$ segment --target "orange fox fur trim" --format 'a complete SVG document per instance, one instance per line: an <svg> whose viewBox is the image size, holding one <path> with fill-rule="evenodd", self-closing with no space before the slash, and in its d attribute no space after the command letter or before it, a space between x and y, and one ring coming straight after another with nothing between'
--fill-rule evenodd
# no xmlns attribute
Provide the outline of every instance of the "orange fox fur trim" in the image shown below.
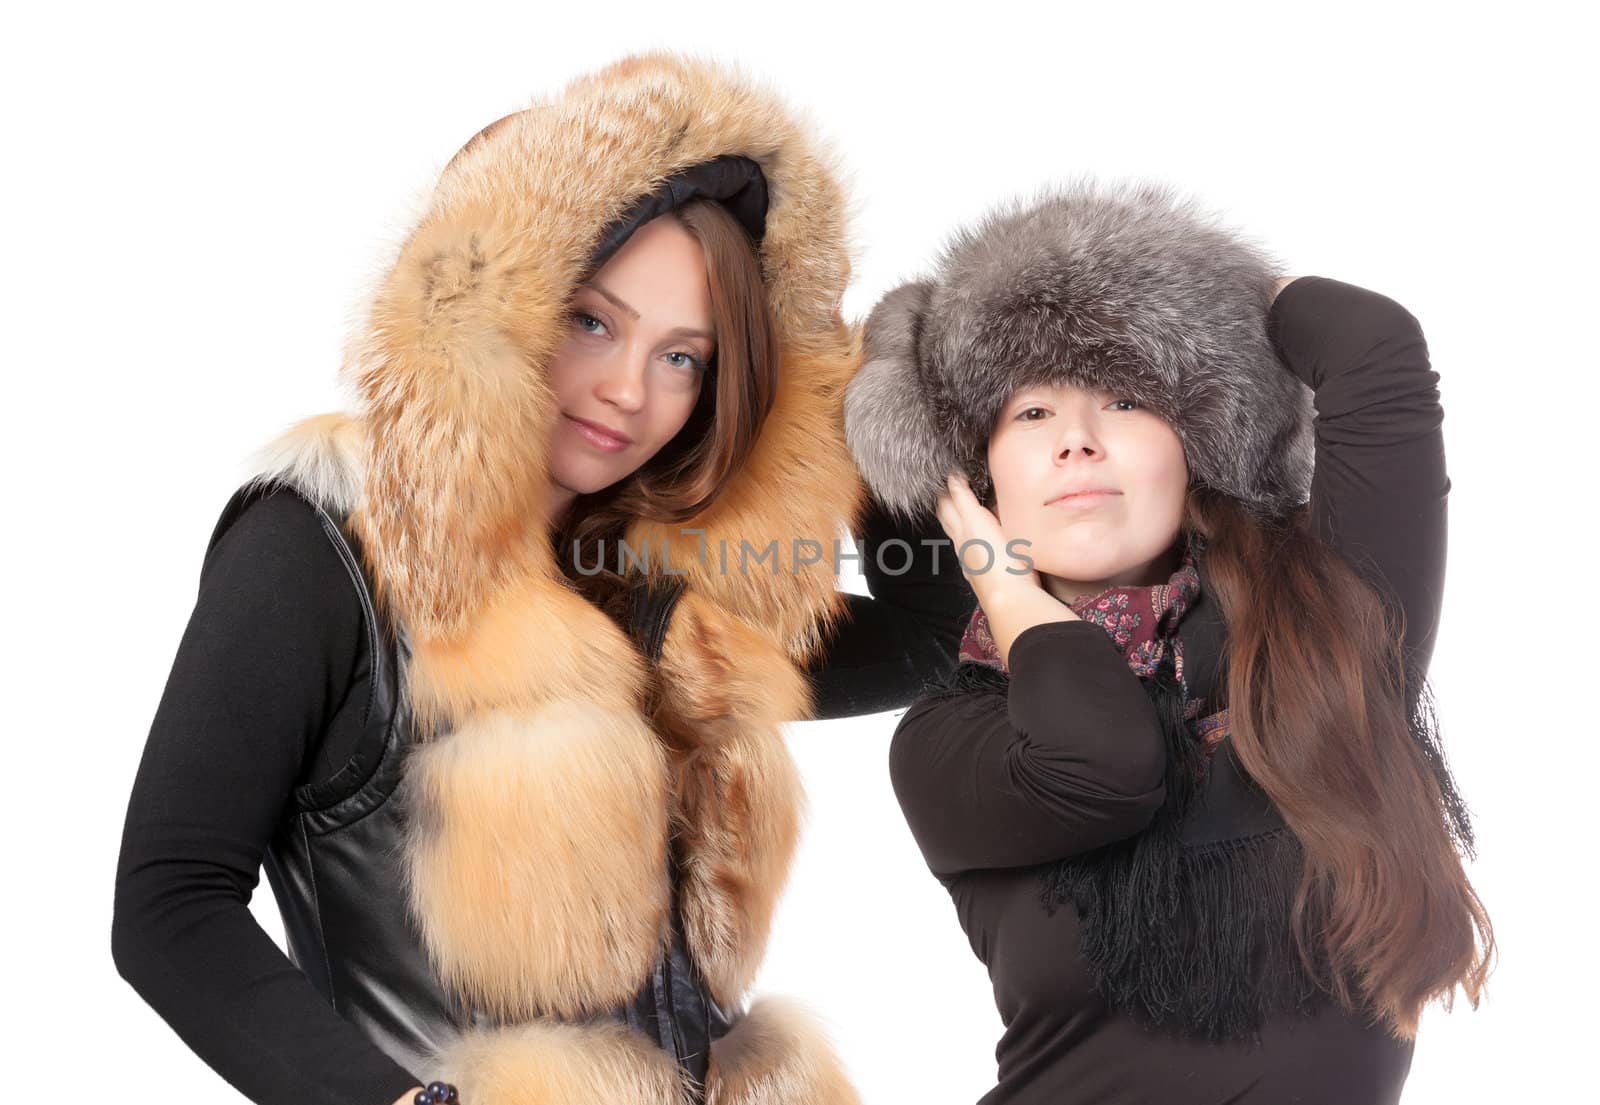
<svg viewBox="0 0 1600 1105"><path fill-rule="evenodd" d="M462 1100L479 1105L666 1105L685 1105L689 1099L675 1063L652 1041L620 1024L575 1025L535 1022L510 1028L469 1032L439 1057L433 1074L456 1084Z"/></svg>
<svg viewBox="0 0 1600 1105"><path fill-rule="evenodd" d="M414 912L441 976L453 991L503 1020L547 1012L576 1017L600 1012L631 999L664 945L663 921L668 904L666 775L661 746L636 712L616 712L572 698L525 713L479 713L445 739L418 747L407 770L408 803L415 819L406 857Z"/></svg>
<svg viewBox="0 0 1600 1105"><path fill-rule="evenodd" d="M810 1015L793 1003L764 998L724 1037L713 1044L706 1096L707 1105L790 1105L804 1101L808 1105L860 1105L860 1099L826 1037Z"/></svg>

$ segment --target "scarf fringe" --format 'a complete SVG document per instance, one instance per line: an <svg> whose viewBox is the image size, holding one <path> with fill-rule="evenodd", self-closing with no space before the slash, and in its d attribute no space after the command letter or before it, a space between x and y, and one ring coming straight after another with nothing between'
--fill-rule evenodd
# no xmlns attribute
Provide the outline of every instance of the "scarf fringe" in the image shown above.
<svg viewBox="0 0 1600 1105"><path fill-rule="evenodd" d="M1214 1041L1252 1037L1276 1013L1310 1011L1322 992L1303 962L1293 936L1292 910L1304 863L1299 840L1285 827L1225 841L1185 846L1180 832L1207 766L1207 757L1184 723L1182 693L1169 655L1145 685L1160 717L1168 748L1167 798L1151 826L1139 835L1048 866L1042 872L1041 897L1048 912L1070 901L1080 918L1081 947L1096 990L1108 1003L1144 1024Z"/></svg>
<svg viewBox="0 0 1600 1105"><path fill-rule="evenodd" d="M1047 897L1071 900L1080 918L1081 947L1097 992L1113 1006L1151 1027L1174 1029L1213 1041L1251 1038L1274 1014L1310 1012L1323 993L1305 970L1292 935L1291 912L1300 874L1301 852L1293 833L1285 828L1247 838L1190 848L1148 835L1104 864L1070 862L1057 865L1047 876Z"/></svg>

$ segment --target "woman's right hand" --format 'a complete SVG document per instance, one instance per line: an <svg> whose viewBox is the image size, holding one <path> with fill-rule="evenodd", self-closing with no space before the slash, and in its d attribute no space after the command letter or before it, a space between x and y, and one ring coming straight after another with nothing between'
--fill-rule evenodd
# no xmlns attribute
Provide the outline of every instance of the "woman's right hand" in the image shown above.
<svg viewBox="0 0 1600 1105"><path fill-rule="evenodd" d="M1080 619L1072 609L1045 590L1031 561L1012 553L997 517L978 501L965 477L952 473L947 479L947 492L939 497L936 510L942 527L955 545L965 573L985 613L1002 662L1008 665L1010 648L1022 631L1039 624Z"/></svg>

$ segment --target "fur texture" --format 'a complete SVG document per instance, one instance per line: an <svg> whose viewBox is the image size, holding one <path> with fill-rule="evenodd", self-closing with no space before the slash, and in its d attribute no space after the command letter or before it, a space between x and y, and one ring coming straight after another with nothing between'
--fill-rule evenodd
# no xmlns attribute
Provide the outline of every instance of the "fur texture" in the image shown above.
<svg viewBox="0 0 1600 1105"><path fill-rule="evenodd" d="M766 999L754 1005L746 1017L713 1046L706 1095L707 1105L786 1105L793 1102L805 1102L809 1105L859 1105L860 1099L821 1029L806 1012L794 1004Z"/></svg>
<svg viewBox="0 0 1600 1105"><path fill-rule="evenodd" d="M1183 443L1192 476L1270 514L1283 515L1306 499L1312 460L1310 391L1281 366L1267 336L1266 322L1275 276L1273 263L1256 248L1159 187L1079 183L1026 204L1009 204L953 237L930 278L897 288L878 304L866 324L867 362L849 389L846 420L849 441L863 474L883 502L908 515L931 510L951 470L967 475L980 497L988 491L987 442L1002 405L1019 387L1044 382L1108 388L1143 401L1174 427Z"/></svg>
<svg viewBox="0 0 1600 1105"><path fill-rule="evenodd" d="M800 780L782 739L783 722L809 713L809 687L774 642L692 593L681 601L663 651L661 723L674 748L675 831L683 857L683 922L690 949L717 1001L730 1004L750 986L762 958L770 924L797 840L804 801Z"/></svg>
<svg viewBox="0 0 1600 1105"><path fill-rule="evenodd" d="M411 646L405 694L428 739L408 762L404 799L415 814L406 859L415 921L450 992L505 1019L599 1015L638 992L668 931L667 835L677 834L683 863L682 914L693 954L719 1004L736 1008L754 977L796 842L803 798L780 726L810 713L802 662L843 605L827 561L793 570L787 542L804 537L827 547L862 507L865 493L845 443L842 404L860 349L839 308L848 273L841 192L829 160L781 103L737 74L670 54L628 58L482 130L453 160L378 293L346 366L361 409L305 421L267 451L260 478L282 479L349 517L382 605ZM567 325L567 302L604 227L672 172L729 153L759 162L771 195L760 254L782 353L776 399L750 461L706 514L680 527L635 523L629 541L672 539L672 569L687 569L685 594L664 641L659 697L632 641L560 579L546 542L544 446L556 415L544 368ZM467 1037L443 1066L472 1102L671 1101L677 1072L654 1049L609 1029L531 1022L521 1027ZM780 570L721 571L719 548L764 547L776 537L784 555ZM827 1067L823 1058L772 1056L800 1072ZM680 529L702 529L705 559L685 561L696 540Z"/></svg>
<svg viewBox="0 0 1600 1105"><path fill-rule="evenodd" d="M609 1105L687 1105L690 1099L675 1064L651 1041L620 1024L580 1025L533 1023L509 1028L468 1033L440 1057L430 1076L454 1082L463 1101L487 1105L578 1105L591 1102Z"/></svg>
<svg viewBox="0 0 1600 1105"><path fill-rule="evenodd" d="M445 739L418 748L407 770L408 805L415 817L407 857L412 904L433 959L450 989L506 1022L550 1013L572 1018L599 1012L629 1000L665 944L663 920L668 905L666 776L661 745L635 711L610 711L581 700L565 699L528 713L479 713ZM435 908L436 902L469 902L471 908Z"/></svg>
<svg viewBox="0 0 1600 1105"><path fill-rule="evenodd" d="M366 469L366 441L359 424L345 415L334 413L306 419L258 451L250 465L258 480L277 480L291 484L303 490L315 501L339 515L346 515L353 511L361 496L361 475Z"/></svg>

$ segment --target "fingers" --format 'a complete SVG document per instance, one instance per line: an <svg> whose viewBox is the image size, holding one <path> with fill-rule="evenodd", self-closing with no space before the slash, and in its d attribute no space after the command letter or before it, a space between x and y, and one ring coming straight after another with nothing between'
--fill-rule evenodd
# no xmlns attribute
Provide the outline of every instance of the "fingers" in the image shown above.
<svg viewBox="0 0 1600 1105"><path fill-rule="evenodd" d="M938 515L946 533L958 546L978 532L982 523L981 516L974 511L974 507L981 509L966 480L954 472L946 476L947 491L938 498Z"/></svg>
<svg viewBox="0 0 1600 1105"><path fill-rule="evenodd" d="M950 490L951 496L966 510L973 506L981 506L976 498L966 477L956 472L952 472L947 475L947 486Z"/></svg>
<svg viewBox="0 0 1600 1105"><path fill-rule="evenodd" d="M950 509L956 518L963 531L963 536L970 535L978 524L978 517L973 508L979 506L966 480L957 474L952 473L947 476L947 493L940 498L950 504Z"/></svg>
<svg viewBox="0 0 1600 1105"><path fill-rule="evenodd" d="M946 526L946 531L956 546L964 571L969 575L987 560L992 560L1003 540L998 520L975 496L967 479L962 475L952 472L947 477L947 493L941 497L941 502L947 502L955 524Z"/></svg>
<svg viewBox="0 0 1600 1105"><path fill-rule="evenodd" d="M997 514L978 500L967 479L956 473L951 473L947 478L948 493L960 514L967 532L971 535L998 538L1002 528Z"/></svg>

